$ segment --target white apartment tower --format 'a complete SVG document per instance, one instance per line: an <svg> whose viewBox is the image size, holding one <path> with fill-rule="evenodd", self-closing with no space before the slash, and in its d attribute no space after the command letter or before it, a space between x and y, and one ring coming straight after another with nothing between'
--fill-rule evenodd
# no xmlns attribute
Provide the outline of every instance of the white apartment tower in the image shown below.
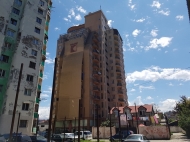
<svg viewBox="0 0 190 142"><path fill-rule="evenodd" d="M29 135L36 132L38 113L43 73L46 56L46 48L48 37L48 30L50 19L50 13L52 5L51 0L1 0L0 3L0 134L9 133L10 131L12 116L18 82L20 67L23 62L23 66L22 75L18 99L14 124L13 132L16 132L17 124L18 126L18 132ZM20 119L18 124L18 115L20 112Z"/></svg>

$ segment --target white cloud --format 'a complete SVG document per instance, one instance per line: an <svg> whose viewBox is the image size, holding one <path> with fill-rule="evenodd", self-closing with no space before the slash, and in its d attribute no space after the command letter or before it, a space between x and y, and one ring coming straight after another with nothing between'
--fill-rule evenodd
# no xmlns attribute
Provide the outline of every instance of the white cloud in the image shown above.
<svg viewBox="0 0 190 142"><path fill-rule="evenodd" d="M69 22L71 22L71 20L65 17L65 18L62 19ZM69 15L67 16L71 18L71 16Z"/></svg>
<svg viewBox="0 0 190 142"><path fill-rule="evenodd" d="M128 5L130 8L130 10L135 10L135 4L132 4L132 0L129 0Z"/></svg>
<svg viewBox="0 0 190 142"><path fill-rule="evenodd" d="M105 12L109 13L112 12L108 10Z"/></svg>
<svg viewBox="0 0 190 142"><path fill-rule="evenodd" d="M138 22L144 22L146 20L143 18L136 20L133 21Z"/></svg>
<svg viewBox="0 0 190 142"><path fill-rule="evenodd" d="M43 94L43 93L39 96L43 98L45 97L49 97L49 95L47 94Z"/></svg>
<svg viewBox="0 0 190 142"><path fill-rule="evenodd" d="M181 83L178 85L182 86L184 84Z"/></svg>
<svg viewBox="0 0 190 142"><path fill-rule="evenodd" d="M159 109L163 112L170 111L168 110L173 110L176 104L177 100L171 99L167 99L165 100L160 102L159 105Z"/></svg>
<svg viewBox="0 0 190 142"><path fill-rule="evenodd" d="M166 54L168 51L165 51Z"/></svg>
<svg viewBox="0 0 190 142"><path fill-rule="evenodd" d="M135 105L143 105L144 103L143 104L141 96L138 96L134 102L137 104Z"/></svg>
<svg viewBox="0 0 190 142"><path fill-rule="evenodd" d="M56 27L53 29L56 31L60 30L60 28Z"/></svg>
<svg viewBox="0 0 190 142"><path fill-rule="evenodd" d="M131 89L130 92L135 92L136 90L135 89Z"/></svg>
<svg viewBox="0 0 190 142"><path fill-rule="evenodd" d="M190 79L190 71L188 70L176 68L177 69L173 68L163 68L163 69L159 67L155 66L153 66L145 70L140 71L136 71L132 73L130 73L128 74L126 80L129 84L130 83L134 82L138 80L145 81L150 81L154 82L160 80L178 80L189 81Z"/></svg>
<svg viewBox="0 0 190 142"><path fill-rule="evenodd" d="M177 21L178 19L179 21L184 19L184 16L182 15L177 15L176 17Z"/></svg>
<svg viewBox="0 0 190 142"><path fill-rule="evenodd" d="M69 10L69 14L74 17L75 16L75 12L73 8ZM69 17L69 16L68 15L68 17Z"/></svg>
<svg viewBox="0 0 190 142"><path fill-rule="evenodd" d="M49 58L51 57L46 57L45 63L49 64L53 64L54 63L54 59Z"/></svg>
<svg viewBox="0 0 190 142"><path fill-rule="evenodd" d="M167 11L162 10L160 11L157 12L163 15L168 16L170 15L170 11L168 9Z"/></svg>
<svg viewBox="0 0 190 142"><path fill-rule="evenodd" d="M149 96L145 99L150 100L154 99L150 96Z"/></svg>
<svg viewBox="0 0 190 142"><path fill-rule="evenodd" d="M170 81L169 86L173 86L173 85Z"/></svg>
<svg viewBox="0 0 190 142"><path fill-rule="evenodd" d="M147 47L146 46L146 50L148 50L152 48L155 49L159 47L164 47L162 48L169 46L170 42L171 44L172 38L173 37L162 37L159 39L155 38L150 41L150 45Z"/></svg>
<svg viewBox="0 0 190 142"><path fill-rule="evenodd" d="M50 107L39 107L39 119L49 119Z"/></svg>
<svg viewBox="0 0 190 142"><path fill-rule="evenodd" d="M173 51L177 51L179 49L175 48L174 47Z"/></svg>
<svg viewBox="0 0 190 142"><path fill-rule="evenodd" d="M154 37L155 37L159 34L157 34L158 30L151 30L150 34Z"/></svg>
<svg viewBox="0 0 190 142"><path fill-rule="evenodd" d="M112 23L115 21L112 20L108 20L108 23L109 27L112 27Z"/></svg>
<svg viewBox="0 0 190 142"><path fill-rule="evenodd" d="M135 29L132 33L132 34L134 37L138 36L139 33L140 35L141 30Z"/></svg>
<svg viewBox="0 0 190 142"><path fill-rule="evenodd" d="M142 92L142 90L148 89L152 89L150 90L155 89L153 86L144 86L140 85L139 88L140 92Z"/></svg>
<svg viewBox="0 0 190 142"><path fill-rule="evenodd" d="M79 14L77 15L76 15L75 19L77 20L81 20L82 18L80 14Z"/></svg>
<svg viewBox="0 0 190 142"><path fill-rule="evenodd" d="M76 7L79 12L86 14L88 12L83 8L81 7L83 6L78 6Z"/></svg>
<svg viewBox="0 0 190 142"><path fill-rule="evenodd" d="M46 52L47 57L49 55L51 54L48 52Z"/></svg>
<svg viewBox="0 0 190 142"><path fill-rule="evenodd" d="M161 3L160 5L159 1L153 1L152 5L150 6L155 7L159 9L161 7Z"/></svg>
<svg viewBox="0 0 190 142"><path fill-rule="evenodd" d="M43 91L43 93L52 93L52 87L50 86L46 89L48 90Z"/></svg>

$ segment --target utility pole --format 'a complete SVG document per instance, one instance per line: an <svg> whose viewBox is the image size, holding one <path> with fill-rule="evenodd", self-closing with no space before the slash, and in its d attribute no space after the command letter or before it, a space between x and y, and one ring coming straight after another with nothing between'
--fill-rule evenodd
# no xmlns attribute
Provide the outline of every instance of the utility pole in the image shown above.
<svg viewBox="0 0 190 142"><path fill-rule="evenodd" d="M122 138L121 140L121 130L120 117L120 111L118 106L118 116L119 128L119 138L120 142L121 142Z"/></svg>
<svg viewBox="0 0 190 142"><path fill-rule="evenodd" d="M111 111L109 107L109 114L110 124L109 123L110 127L110 136L111 140L110 138L111 142L112 142L112 137L111 139L112 135L112 131L111 122L111 112L110 111Z"/></svg>
<svg viewBox="0 0 190 142"><path fill-rule="evenodd" d="M52 91L51 102L50 110L49 119L49 123L48 134L47 141L50 142L51 137L50 139L51 135L51 131L52 127L51 129L52 123L52 118L53 108L54 98L54 94L55 90L54 92L55 88L54 90L55 86L56 73L57 67L56 69L57 65L57 58L55 58L54 68L53 83Z"/></svg>
<svg viewBox="0 0 190 142"><path fill-rule="evenodd" d="M128 118L127 113L128 112L125 112L126 116L126 120L127 128L127 134L129 130L128 124L128 121L127 116Z"/></svg>
<svg viewBox="0 0 190 142"><path fill-rule="evenodd" d="M17 88L15 99L14 107L13 112L11 124L10 132L9 141L12 141L12 134L14 126L14 122L16 111L17 104L19 92L21 80L23 67L23 63L21 63L20 71L19 74L19 78Z"/></svg>
<svg viewBox="0 0 190 142"><path fill-rule="evenodd" d="M135 108L136 116L137 128L137 134L139 134L139 130L138 123L137 113L136 106L136 102L135 104Z"/></svg>
<svg viewBox="0 0 190 142"><path fill-rule="evenodd" d="M18 130L20 119L20 111L19 114L17 124L16 137L16 142L18 139L17 138Z"/></svg>
<svg viewBox="0 0 190 142"><path fill-rule="evenodd" d="M78 142L80 142L80 106L81 100L79 98L79 105L78 116L79 114L78 119Z"/></svg>
<svg viewBox="0 0 190 142"><path fill-rule="evenodd" d="M97 118L96 116L97 120L97 142L99 142L99 127L98 114L98 105L96 108Z"/></svg>

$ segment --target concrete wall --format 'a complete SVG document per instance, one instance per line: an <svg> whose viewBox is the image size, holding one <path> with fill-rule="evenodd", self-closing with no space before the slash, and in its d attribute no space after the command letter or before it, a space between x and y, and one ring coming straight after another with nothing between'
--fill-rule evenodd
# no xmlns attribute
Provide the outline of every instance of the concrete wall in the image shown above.
<svg viewBox="0 0 190 142"><path fill-rule="evenodd" d="M185 133L185 132L181 127L177 126L170 126L170 132L175 133L179 133L180 132Z"/></svg>
<svg viewBox="0 0 190 142"><path fill-rule="evenodd" d="M164 126L140 126L139 129L139 133L144 135L149 139L170 139L170 135L168 127Z"/></svg>
<svg viewBox="0 0 190 142"><path fill-rule="evenodd" d="M110 136L110 127L99 127L99 138L102 139L109 138ZM97 127L92 127L92 136L93 138L97 138ZM112 136L116 134L116 130L115 127L112 127Z"/></svg>

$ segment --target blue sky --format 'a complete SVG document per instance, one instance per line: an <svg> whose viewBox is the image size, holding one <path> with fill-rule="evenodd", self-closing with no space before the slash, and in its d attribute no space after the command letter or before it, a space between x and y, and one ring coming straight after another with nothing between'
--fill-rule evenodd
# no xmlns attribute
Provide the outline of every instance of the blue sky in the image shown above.
<svg viewBox="0 0 190 142"><path fill-rule="evenodd" d="M126 78L127 84L129 105L134 105L134 102L138 104L147 104L154 103L163 111L171 110L175 106L175 102L180 99L180 96L185 95L190 98L190 47L190 40L188 40L190 36L190 28L186 3L185 0L126 0L119 1L109 0L76 0L78 1L70 0L65 1L63 0L53 0L53 6L51 14L51 19L49 31L49 36L46 65L45 67L41 98L39 114L40 112L40 118L49 118L49 109L51 96L54 60L55 56L57 40L60 34L65 34L68 28L72 26L84 23L84 16L90 12L95 12L101 8L108 20L108 24L112 27L118 29L123 40L124 57Z"/></svg>

